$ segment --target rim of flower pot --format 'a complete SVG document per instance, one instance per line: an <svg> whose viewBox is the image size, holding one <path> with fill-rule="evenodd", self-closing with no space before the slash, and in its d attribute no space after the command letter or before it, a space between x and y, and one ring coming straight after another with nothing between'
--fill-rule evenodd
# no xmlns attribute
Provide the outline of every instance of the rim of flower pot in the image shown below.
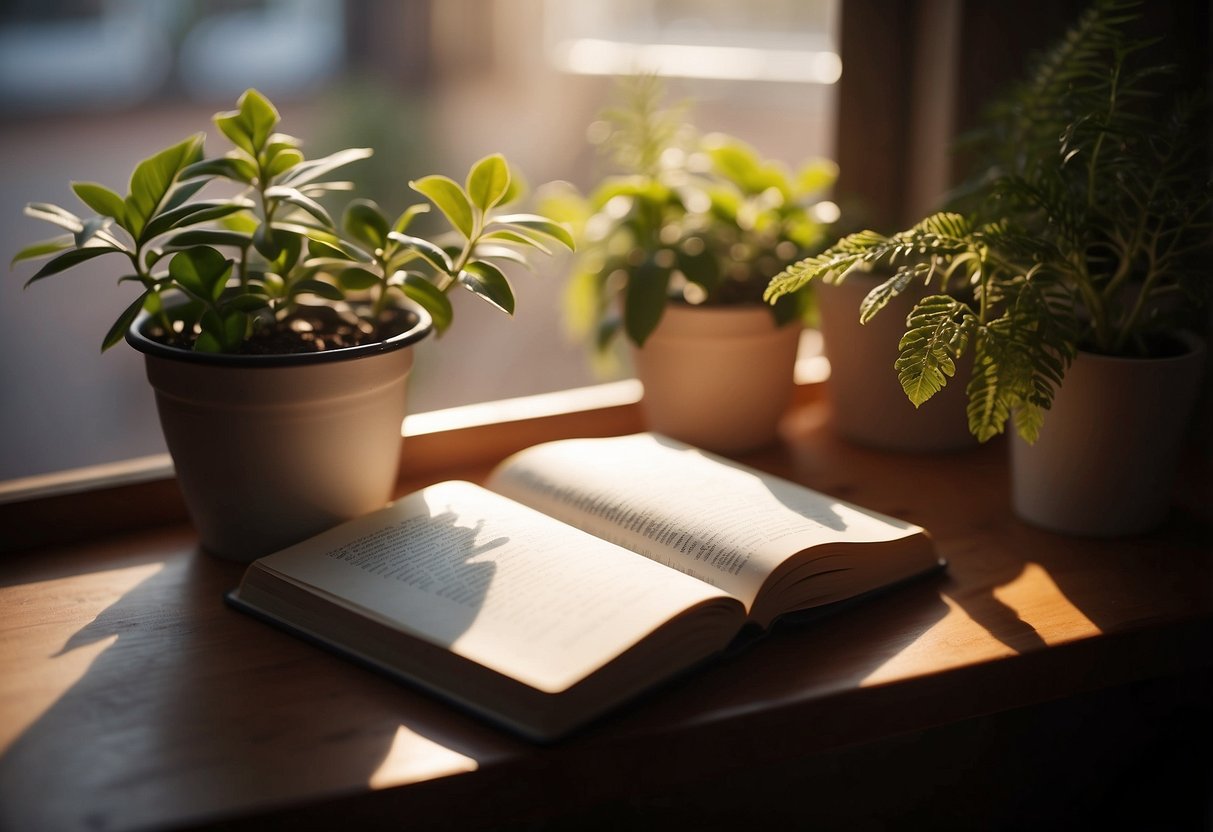
<svg viewBox="0 0 1213 832"><path fill-rule="evenodd" d="M419 342L433 330L433 320L423 307L408 302L400 307L412 317L412 322L402 331L388 338L356 346L300 353L250 354L206 353L189 350L156 341L144 332L151 317L146 311L142 311L128 329L124 338L128 344L144 354L179 361L217 366L262 367L277 367L310 365L351 360L398 350Z"/></svg>

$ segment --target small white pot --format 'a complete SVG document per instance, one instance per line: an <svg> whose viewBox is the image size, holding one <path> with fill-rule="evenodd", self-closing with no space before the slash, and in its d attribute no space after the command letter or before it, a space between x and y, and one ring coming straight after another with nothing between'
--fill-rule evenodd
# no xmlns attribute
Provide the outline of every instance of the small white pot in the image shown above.
<svg viewBox="0 0 1213 832"><path fill-rule="evenodd" d="M644 389L642 407L649 429L703 448L724 453L742 453L776 441L779 422L791 400L801 327L798 321L777 328L769 306L697 307L674 303L667 306L659 324L642 349L633 349L635 369Z"/></svg>
<svg viewBox="0 0 1213 832"><path fill-rule="evenodd" d="M957 373L939 393L917 408L907 399L894 369L907 316L923 293L907 292L898 296L865 325L858 322L861 300L885 278L866 274L851 274L840 284L817 284L816 293L824 351L831 367L826 386L833 409L833 430L848 440L870 447L911 452L935 452L973 448L978 442L968 429L965 391L972 361L959 362Z"/></svg>
<svg viewBox="0 0 1213 832"><path fill-rule="evenodd" d="M1205 348L1200 339L1189 335L1184 339L1190 351L1174 357L1150 359L1123 358L1080 352L1069 368L1046 416L1038 440L1031 446L1015 435L1011 442L1013 508L1022 519L1046 529L1078 535L1108 537L1143 533L1163 522L1170 507L1174 477L1201 382Z"/></svg>
<svg viewBox="0 0 1213 832"><path fill-rule="evenodd" d="M413 362L412 345L432 329L428 315L417 309L411 327L388 340L358 347L304 354L251 356L201 354L162 345L142 333L147 317L139 318L128 333L128 342L145 354L147 376L154 389L161 424L183 496L204 550L223 558L247 562L383 505L391 498L397 477L406 404L406 381Z"/></svg>

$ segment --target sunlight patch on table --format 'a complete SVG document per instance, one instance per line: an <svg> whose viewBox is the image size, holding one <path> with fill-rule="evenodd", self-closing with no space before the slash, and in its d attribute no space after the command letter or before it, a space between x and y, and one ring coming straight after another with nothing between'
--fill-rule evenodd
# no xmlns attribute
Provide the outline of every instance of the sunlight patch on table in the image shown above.
<svg viewBox="0 0 1213 832"><path fill-rule="evenodd" d="M456 774L472 772L478 768L477 761L420 734L402 725L397 730L390 748L383 762L371 776L369 783L372 788L386 788L403 784L435 779Z"/></svg>
<svg viewBox="0 0 1213 832"><path fill-rule="evenodd" d="M103 612L140 584L162 569L163 564L151 563L122 569L105 571L28 584L21 584L0 589L0 653L7 666L32 668L28 672L0 675L0 755L86 675L93 663L119 636L113 633L101 635L94 640L76 645L71 644L72 638Z"/></svg>

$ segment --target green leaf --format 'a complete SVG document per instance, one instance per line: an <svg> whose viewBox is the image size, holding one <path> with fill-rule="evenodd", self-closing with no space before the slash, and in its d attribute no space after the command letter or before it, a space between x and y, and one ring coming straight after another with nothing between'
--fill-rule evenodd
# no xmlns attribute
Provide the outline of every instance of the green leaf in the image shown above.
<svg viewBox="0 0 1213 832"><path fill-rule="evenodd" d="M288 148L280 151L273 156L266 168L266 173L268 177L273 178L304 161L304 156L299 150L292 148Z"/></svg>
<svg viewBox="0 0 1213 832"><path fill-rule="evenodd" d="M348 204L343 215L342 226L350 235L374 249L382 248L387 242L389 230L387 220L374 202L367 199L355 199Z"/></svg>
<svg viewBox="0 0 1213 832"><path fill-rule="evenodd" d="M166 232L178 228L224 217L252 207L254 203L241 199L229 201L202 201L186 204L172 210L160 213L151 218L138 238L141 243L145 243Z"/></svg>
<svg viewBox="0 0 1213 832"><path fill-rule="evenodd" d="M204 160L187 166L180 174L180 180L187 180L202 177L220 176L235 181L247 184L251 184L257 177L257 170L248 160L232 156L226 156L220 158Z"/></svg>
<svg viewBox="0 0 1213 832"><path fill-rule="evenodd" d="M295 188L279 185L265 189L264 195L268 199L287 203L302 209L317 219L327 227L333 227L333 220L325 208L317 202Z"/></svg>
<svg viewBox="0 0 1213 832"><path fill-rule="evenodd" d="M172 280L190 294L204 301L216 301L220 297L232 268L233 261L226 258L218 251L207 246L197 246L174 254L169 263L169 275Z"/></svg>
<svg viewBox="0 0 1213 832"><path fill-rule="evenodd" d="M486 261L475 260L467 263L458 278L459 282L476 295L510 315L514 314L515 304L514 293L505 275L494 265Z"/></svg>
<svg viewBox="0 0 1213 832"><path fill-rule="evenodd" d="M238 111L230 111L216 114L213 120L218 129L235 145L246 152L251 156L255 157L256 151L249 129Z"/></svg>
<svg viewBox="0 0 1213 832"><path fill-rule="evenodd" d="M56 205L45 203L28 203L24 209L24 214L30 217L47 221L74 233L80 231L84 225L82 219L74 214Z"/></svg>
<svg viewBox="0 0 1213 832"><path fill-rule="evenodd" d="M837 179L839 172L837 164L831 160L823 159L818 159L806 163L797 173L795 179L795 189L798 194L805 195L814 195L825 191L832 187Z"/></svg>
<svg viewBox="0 0 1213 832"><path fill-rule="evenodd" d="M390 230L401 233L405 231L415 217L423 213L428 213L431 207L425 203L418 203L407 208L396 220Z"/></svg>
<svg viewBox="0 0 1213 832"><path fill-rule="evenodd" d="M411 182L410 187L430 199L464 237L470 239L474 232L474 222L472 206L462 188L450 178L439 175L430 175Z"/></svg>
<svg viewBox="0 0 1213 832"><path fill-rule="evenodd" d="M334 285L317 279L302 279L293 283L290 288L291 297L306 293L314 294L329 301L342 301L345 296L341 289Z"/></svg>
<svg viewBox="0 0 1213 832"><path fill-rule="evenodd" d="M123 197L111 190L97 183L85 182L72 182L71 186L76 195L90 208L99 214L117 220L119 225L123 225L123 220L125 212Z"/></svg>
<svg viewBox="0 0 1213 832"><path fill-rule="evenodd" d="M915 275L914 270L903 268L898 271L890 278L874 288L865 296L860 305L860 314L859 319L861 324L866 324L895 297L903 292L909 285Z"/></svg>
<svg viewBox="0 0 1213 832"><path fill-rule="evenodd" d="M372 288L380 283L380 276L366 269L359 267L352 267L344 270L337 276L341 286L350 291L362 291Z"/></svg>
<svg viewBox="0 0 1213 832"><path fill-rule="evenodd" d="M297 187L312 181L337 168L358 160L370 157L374 152L369 148L348 148L318 159L303 162L292 168L282 176L279 184Z"/></svg>
<svg viewBox="0 0 1213 832"><path fill-rule="evenodd" d="M668 299L668 290L671 274L670 270L656 265L650 258L633 269L628 279L624 301L624 328L627 335L637 346L642 346L658 325Z"/></svg>
<svg viewBox="0 0 1213 832"><path fill-rule="evenodd" d="M536 214L510 214L493 217L493 223L510 226L539 233L555 240L571 251L575 250L575 244L573 236L567 226Z"/></svg>
<svg viewBox="0 0 1213 832"><path fill-rule="evenodd" d="M85 247L87 243L106 227L112 221L107 217L98 216L84 220L81 230L75 233L73 237L75 245L79 248Z"/></svg>
<svg viewBox="0 0 1213 832"><path fill-rule="evenodd" d="M928 400L946 385L948 379L955 374L955 360L965 349L971 328L976 324L976 318L966 305L948 296L934 295L920 300L907 318L907 329L899 344L899 356L894 365L900 382L907 396L916 407Z"/></svg>
<svg viewBox="0 0 1213 832"><path fill-rule="evenodd" d="M125 201L126 228L138 239L145 224L159 208L181 171L200 158L204 136L198 133L140 162L133 173L130 182L130 192Z"/></svg>
<svg viewBox="0 0 1213 832"><path fill-rule="evenodd" d="M155 289L148 289L124 310L110 327L103 340L101 351L105 352L123 339L127 331L150 297L155 293Z"/></svg>
<svg viewBox="0 0 1213 832"><path fill-rule="evenodd" d="M161 212L173 210L184 204L208 183L208 179L196 179L186 182L179 178L178 182L170 191L161 208Z"/></svg>
<svg viewBox="0 0 1213 832"><path fill-rule="evenodd" d="M435 286L422 276L415 273L398 273L393 278L403 274L403 278L400 287L404 294L421 306L429 313L433 321L436 332L441 335L451 324L453 319L453 308L449 298Z"/></svg>
<svg viewBox="0 0 1213 832"><path fill-rule="evenodd" d="M485 212L500 202L508 191L511 177L507 163L501 154L492 154L477 161L470 170L466 182L466 190L471 202Z"/></svg>
<svg viewBox="0 0 1213 832"><path fill-rule="evenodd" d="M27 287L31 284L44 278L61 272L101 255L121 251L107 244L69 250L57 256L45 264L25 283Z"/></svg>
<svg viewBox="0 0 1213 832"><path fill-rule="evenodd" d="M495 240L532 247L546 254L551 254L551 250L536 238L511 229L495 229L485 234L480 238L482 241Z"/></svg>
<svg viewBox="0 0 1213 832"><path fill-rule="evenodd" d="M423 238L415 237L392 231L388 235L390 239L402 244L406 248L416 251L432 265L447 274L451 274L454 269L454 265L445 250Z"/></svg>
<svg viewBox="0 0 1213 832"><path fill-rule="evenodd" d="M194 229L181 232L165 240L162 247L166 250L179 250L199 245L214 246L234 246L238 248L245 248L252 244L252 235L240 232L212 229Z"/></svg>
<svg viewBox="0 0 1213 832"><path fill-rule="evenodd" d="M270 135L280 120L280 115L271 102L257 90L250 88L243 93L238 101L238 105L241 117L255 148L258 152L265 146Z"/></svg>
<svg viewBox="0 0 1213 832"><path fill-rule="evenodd" d="M74 236L69 234L59 236L32 244L20 250L10 262L10 267L20 261L39 258L54 254L65 249L73 247L74 243Z"/></svg>
<svg viewBox="0 0 1213 832"><path fill-rule="evenodd" d="M276 239L275 228L262 223L253 234L252 241L255 249L268 260L273 260L280 256L282 249L282 244Z"/></svg>

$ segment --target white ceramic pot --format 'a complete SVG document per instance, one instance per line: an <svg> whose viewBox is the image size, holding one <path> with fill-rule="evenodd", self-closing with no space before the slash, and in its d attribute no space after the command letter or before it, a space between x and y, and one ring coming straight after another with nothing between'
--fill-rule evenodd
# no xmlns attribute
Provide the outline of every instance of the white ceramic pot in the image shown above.
<svg viewBox="0 0 1213 832"><path fill-rule="evenodd" d="M1031 446L1015 435L1011 445L1013 506L1020 518L1045 529L1085 536L1123 536L1147 531L1164 521L1171 503L1174 477L1201 382L1205 346L1196 336L1186 336L1187 354L1157 359L1120 358L1080 352L1068 370L1046 416L1038 440Z"/></svg>
<svg viewBox="0 0 1213 832"><path fill-rule="evenodd" d="M775 442L779 423L791 400L801 327L797 321L777 328L769 306L697 307L674 303L667 305L659 324L642 349L633 349L634 365L644 390L641 404L649 429L697 446L722 453L741 453Z"/></svg>
<svg viewBox="0 0 1213 832"><path fill-rule="evenodd" d="M412 346L432 329L429 316L417 309L408 328L388 340L358 347L304 354L254 356L201 354L165 346L143 335L146 317L139 318L128 333L128 342L145 354L147 376L154 389L161 424L187 507L205 550L226 559L249 561L379 507L391 498L397 477L406 404L406 381L413 362Z"/></svg>
<svg viewBox="0 0 1213 832"><path fill-rule="evenodd" d="M826 386L832 406L832 426L838 434L855 443L883 449L914 452L936 452L973 448L978 442L968 429L965 392L972 360L959 362L957 373L940 392L916 409L902 389L894 369L906 319L922 292L907 292L898 296L865 325L858 322L861 300L885 278L864 274L852 274L840 284L819 284L815 287L825 354L831 367Z"/></svg>

